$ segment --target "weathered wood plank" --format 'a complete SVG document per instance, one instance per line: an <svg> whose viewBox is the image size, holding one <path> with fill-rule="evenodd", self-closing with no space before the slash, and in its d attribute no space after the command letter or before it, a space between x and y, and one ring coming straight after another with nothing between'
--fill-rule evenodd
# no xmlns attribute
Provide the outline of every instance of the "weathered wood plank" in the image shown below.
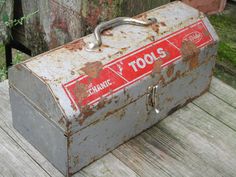
<svg viewBox="0 0 236 177"><path fill-rule="evenodd" d="M222 176L236 176L236 132L210 115L191 103L179 110L162 121L156 126L171 137L173 137L178 141L181 146L195 154L204 161L215 170ZM205 169L199 169L201 171Z"/></svg>
<svg viewBox="0 0 236 177"><path fill-rule="evenodd" d="M119 160L113 155L110 153L100 159L96 161L82 170L80 173L86 177L102 176L103 177L126 177L124 176L131 177L137 177L139 176L135 173L129 168ZM80 177L76 175L75 175L72 177Z"/></svg>
<svg viewBox="0 0 236 177"><path fill-rule="evenodd" d="M49 176L44 170L39 167L37 163L30 158L27 153L24 152L12 138L10 138L0 127L0 176L7 177L16 177L14 176L21 177L30 177L34 176L41 177L45 177Z"/></svg>
<svg viewBox="0 0 236 177"><path fill-rule="evenodd" d="M154 126L154 127L148 130L140 136L146 141L146 143L153 152L154 152L155 149L159 149L161 153L156 155L158 155L161 157L162 163L165 163L166 168L167 166L168 171L172 171L174 177L175 176L188 176L186 177L195 176L199 176L197 177L204 176L212 176L216 177L217 176L221 176L217 171L195 154L187 149L179 143L177 139L174 137L172 137L167 134L159 129L158 127Z"/></svg>
<svg viewBox="0 0 236 177"><path fill-rule="evenodd" d="M174 140L170 142L174 144L168 144L165 148L162 144L155 139L156 135L159 137L154 128L149 129L156 133L152 138L148 133L144 133L113 151L114 154L119 158L137 173L141 176L184 176L188 177L195 176L220 176L217 171L211 168L193 153L186 151L183 147L179 146L179 149L175 149L174 145L178 143ZM170 140L170 137L162 137L162 141ZM199 169L205 170L206 172L204 175ZM172 152L169 151L172 149Z"/></svg>
<svg viewBox="0 0 236 177"><path fill-rule="evenodd" d="M211 116L193 104L189 104L189 105L165 119L154 127L143 133L139 136L116 149L112 153L138 174L141 176L152 176L155 174L159 176L226 176L230 176L236 173L236 171L232 168L236 160L236 155L231 156L230 154L232 153L236 154L236 143L230 143L231 140L236 137L236 133L223 124L216 120ZM220 158L227 160L227 162L217 161ZM222 140L223 136L226 139Z"/></svg>
<svg viewBox="0 0 236 177"><path fill-rule="evenodd" d="M8 80L6 80L0 83L0 95L1 99L0 104L0 112L1 120L4 120L7 124L11 124L12 120L11 119L11 114L9 100L8 84Z"/></svg>
<svg viewBox="0 0 236 177"><path fill-rule="evenodd" d="M211 86L209 92L213 94L219 98L223 100L235 108L236 108L236 90L231 87L228 85L224 83L218 79L214 77L213 78L211 84Z"/></svg>
<svg viewBox="0 0 236 177"><path fill-rule="evenodd" d="M113 154L125 164L139 175L143 177L154 177L152 176L166 177L170 176L167 172L162 170L158 164L159 163L152 159L155 158L159 158L153 154L155 153L151 153L149 149L144 146L141 145L137 140L133 139L128 142L122 145L113 151L112 152ZM142 152L145 152L150 153L150 156L153 157L150 162L149 158ZM139 149L142 148L144 149Z"/></svg>
<svg viewBox="0 0 236 177"><path fill-rule="evenodd" d="M233 107L228 104L222 100L218 98L212 94L208 92L203 96L193 101L193 103L211 115L215 118L231 128L236 131L236 108Z"/></svg>

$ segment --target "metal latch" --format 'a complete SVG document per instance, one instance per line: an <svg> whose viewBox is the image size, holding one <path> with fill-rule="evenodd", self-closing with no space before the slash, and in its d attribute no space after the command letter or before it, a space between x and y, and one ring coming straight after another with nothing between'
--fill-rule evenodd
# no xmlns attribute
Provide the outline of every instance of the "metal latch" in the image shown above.
<svg viewBox="0 0 236 177"><path fill-rule="evenodd" d="M157 114L160 112L159 105L159 98L158 100L159 96L158 98L157 93L159 86L157 85L153 86L149 86L148 88L147 101L147 109L148 111L152 109L154 109Z"/></svg>

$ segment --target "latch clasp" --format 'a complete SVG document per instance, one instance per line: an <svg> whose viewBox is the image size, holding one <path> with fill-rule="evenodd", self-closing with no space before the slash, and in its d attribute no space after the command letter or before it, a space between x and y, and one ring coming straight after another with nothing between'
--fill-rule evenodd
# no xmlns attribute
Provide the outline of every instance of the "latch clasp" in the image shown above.
<svg viewBox="0 0 236 177"><path fill-rule="evenodd" d="M159 86L157 85L153 86L149 86L148 88L147 101L147 110L149 110L154 109L157 114L160 112L158 101L159 103L159 100L157 94L157 93Z"/></svg>

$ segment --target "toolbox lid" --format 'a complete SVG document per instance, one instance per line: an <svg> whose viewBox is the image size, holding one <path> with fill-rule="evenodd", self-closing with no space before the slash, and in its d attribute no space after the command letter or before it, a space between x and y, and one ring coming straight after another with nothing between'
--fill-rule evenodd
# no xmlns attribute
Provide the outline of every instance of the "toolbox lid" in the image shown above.
<svg viewBox="0 0 236 177"><path fill-rule="evenodd" d="M135 18L143 20L153 17L157 19L157 23L146 27L127 25L119 26L105 31L102 35L103 44L100 48L94 51L86 51L86 43L94 41L94 35L89 35L55 49L32 58L20 64L13 66L9 72L9 82L11 87L19 92L47 118L57 125L65 134L75 132L106 116L136 100L145 94L147 89L147 84L142 84L148 80L148 77L154 68L154 62L147 59L151 54L147 55L146 64L142 59L142 51L148 52L150 47L155 47L156 41L161 42L156 55L151 57L157 58L166 59L166 64L171 61L167 58L173 53L163 53L163 48L168 47L169 52L175 51L181 55L178 46L178 42L184 39L173 39L171 48L169 39L162 38L164 37L179 33L179 29L188 30L188 25L202 23L198 20L205 18L198 10L177 1L172 3L162 6L137 16ZM198 33L192 35L192 38L198 37ZM179 56L171 56L174 60Z"/></svg>

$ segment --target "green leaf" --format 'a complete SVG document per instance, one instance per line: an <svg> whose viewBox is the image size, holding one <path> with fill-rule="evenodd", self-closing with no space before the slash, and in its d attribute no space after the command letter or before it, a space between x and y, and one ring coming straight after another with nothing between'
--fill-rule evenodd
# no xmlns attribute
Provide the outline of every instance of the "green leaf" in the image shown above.
<svg viewBox="0 0 236 177"><path fill-rule="evenodd" d="M9 21L9 17L7 13L5 11L2 16L2 19L4 23L8 22Z"/></svg>

